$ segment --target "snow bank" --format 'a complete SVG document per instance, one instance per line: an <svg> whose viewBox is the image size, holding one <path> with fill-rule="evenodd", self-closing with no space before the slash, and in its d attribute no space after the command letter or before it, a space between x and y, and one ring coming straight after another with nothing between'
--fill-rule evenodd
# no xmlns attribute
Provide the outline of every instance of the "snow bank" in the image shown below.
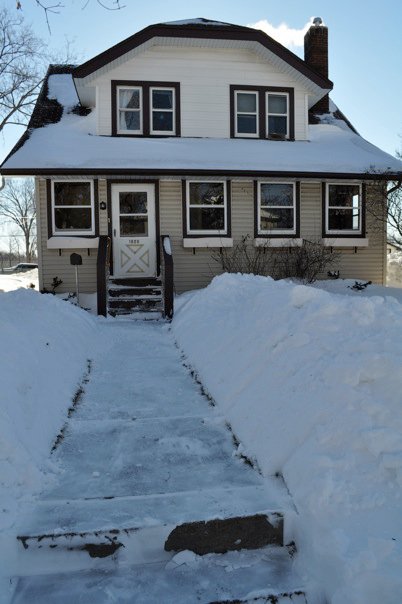
<svg viewBox="0 0 402 604"><path fill-rule="evenodd" d="M394 604L399 600L402 587L401 562L402 525L400 521L402 502L402 305L394 298L337 295L315 288L248 275L224 275L214 279L207 289L183 297L173 322L176 338L243 444L249 456L256 457L265 475L283 473L300 515L296 537L300 552L298 563L310 586L310 592L323 595L330 604Z"/></svg>
<svg viewBox="0 0 402 604"><path fill-rule="evenodd" d="M0 293L15 290L19 288L28 288L34 285L36 290L38 290L38 269L32 269L34 270L18 273L13 273L9 274L5 273L0 273Z"/></svg>
<svg viewBox="0 0 402 604"><path fill-rule="evenodd" d="M50 467L48 459L51 447L67 416L67 410L86 368L96 336L96 319L85 312L50 295L41 295L31 290L21 290L0 294L0 331L1 335L0 358L0 497L2 513L0 517L0 531L12 523L17 512L16 506L21 499L26 499L39 490Z"/></svg>
<svg viewBox="0 0 402 604"><path fill-rule="evenodd" d="M399 287L402 287L402 252L398 251L392 253L388 255L387 260L387 281L388 285Z"/></svg>

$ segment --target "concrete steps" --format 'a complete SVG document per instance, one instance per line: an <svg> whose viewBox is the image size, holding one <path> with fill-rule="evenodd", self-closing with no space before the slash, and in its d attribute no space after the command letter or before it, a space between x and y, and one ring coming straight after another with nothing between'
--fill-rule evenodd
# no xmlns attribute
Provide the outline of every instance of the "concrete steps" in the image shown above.
<svg viewBox="0 0 402 604"><path fill-rule="evenodd" d="M113 316L122 315L128 315L140 312L155 313L159 318L163 309L162 300L162 287L161 280L157 278L141 279L134 279L110 278L108 289L108 308L109 314Z"/></svg>

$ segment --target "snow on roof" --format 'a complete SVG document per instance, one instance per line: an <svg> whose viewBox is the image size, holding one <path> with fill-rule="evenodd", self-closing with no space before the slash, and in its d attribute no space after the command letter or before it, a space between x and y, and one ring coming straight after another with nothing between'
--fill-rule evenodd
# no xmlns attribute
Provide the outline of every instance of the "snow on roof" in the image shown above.
<svg viewBox="0 0 402 604"><path fill-rule="evenodd" d="M60 104L66 108L71 108L77 105L79 101L75 88L72 84L72 79L71 74L53 74L48 77L48 99L57 100Z"/></svg>
<svg viewBox="0 0 402 604"><path fill-rule="evenodd" d="M361 174L372 171L402 172L402 162L374 146L348 128L344 121L333 118L330 123L321 123L309 126L309 141L282 141L235 139L191 138L140 138L101 136L96 135L95 118L94 112L87 116L80 116L67 110L77 101L71 74L49 75L49 94L54 96L65 107L60 121L32 131L25 143L3 163L2 172L21 170L28 174L39 170L84 170L89 173L93 170L132 170L138 172L142 170L169 171L177 173L181 171L228 171L279 173L286 172Z"/></svg>

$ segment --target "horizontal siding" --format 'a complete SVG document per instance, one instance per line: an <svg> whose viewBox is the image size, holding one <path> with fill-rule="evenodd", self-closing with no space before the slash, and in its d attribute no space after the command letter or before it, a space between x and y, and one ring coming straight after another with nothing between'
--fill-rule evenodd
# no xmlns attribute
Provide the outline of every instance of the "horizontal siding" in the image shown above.
<svg viewBox="0 0 402 604"><path fill-rule="evenodd" d="M38 231L40 240L39 271L41 278L41 288L51 289L51 284L55 276L64 282L57 288L56 293L75 292L76 288L75 275L75 268L70 265L70 255L74 252L81 254L83 263L79 268L79 283L80 291L84 293L91 293L96 292L96 272L97 250L91 248L89 257L87 249L75 249L61 250L61 256L58 250L51 250L47 249L48 232L47 217L47 196L46 181L42 179L39 183L39 201L38 205L39 211Z"/></svg>
<svg viewBox="0 0 402 604"><path fill-rule="evenodd" d="M219 265L211 259L211 250L183 248L182 217L182 195L181 180L161 180L160 185L160 233L171 236L175 271L175 285L177 293L206 286L215 274L220 272ZM57 276L63 280L63 284L58 288L59 292L75 291L75 270L70 264L70 254L75 251L82 255L83 264L79 269L81 292L96 292L96 250L91 250L89 257L86 249L77 250L63 250L60 256L58 250L48 250L46 246L48 235L47 228L46 181L40 180L37 186L39 195L38 212L39 271L42 285L49 289L53 278ZM331 268L340 270L342 278L351 278L369 280L378 283L385 282L385 271L384 264L386 239L384 229L376 228L369 216L367 216L367 235L369 239L369 248L358 248L356 254L354 248L342 249L339 263ZM237 180L232 182L231 226L234 242L239 242L243 236L249 235L252 243L254 232L254 186L252 180L246 181ZM320 241L322 233L322 215L321 182L301 182L301 238ZM108 229L107 210L100 212L100 229L102 234L106 234ZM106 179L99 180L99 201L106 201L107 189Z"/></svg>
<svg viewBox="0 0 402 604"><path fill-rule="evenodd" d="M231 84L240 85L293 87L295 91L295 138L300 139L306 138L305 89L287 74L281 72L267 61L248 50L230 49L187 48L181 49L155 46L120 65L94 80L93 84L97 86L97 114L98 134L111 135L111 80L166 81L181 82L181 134L185 137L199 137L228 138L230 134L229 88Z"/></svg>

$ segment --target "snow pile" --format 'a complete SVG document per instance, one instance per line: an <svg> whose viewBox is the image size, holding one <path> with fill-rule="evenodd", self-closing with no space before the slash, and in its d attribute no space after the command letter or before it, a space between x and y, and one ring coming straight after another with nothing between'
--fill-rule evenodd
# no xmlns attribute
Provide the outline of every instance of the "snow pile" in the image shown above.
<svg viewBox="0 0 402 604"><path fill-rule="evenodd" d="M71 74L54 74L49 76L48 81L48 98L56 100L65 108L72 108L78 104L79 100L74 85L72 85L72 78Z"/></svg>
<svg viewBox="0 0 402 604"><path fill-rule="evenodd" d="M182 296L173 324L176 338L203 382L232 426L248 455L256 458L266 476L282 472L300 515L295 534L299 549L298 563L310 586L310 593L320 593L330 604L396 604L401 594L402 527L400 522L402 502L402 305L392 297L367 297L333 294L316 288L247 275L224 275L214 279L207 289Z"/></svg>
<svg viewBox="0 0 402 604"><path fill-rule="evenodd" d="M402 251L396 251L388 255L387 259L388 263L387 268L387 284L393 286L402 287Z"/></svg>
<svg viewBox="0 0 402 604"><path fill-rule="evenodd" d="M13 273L9 274L5 273L0 273L0 292L6 292L18 289L19 288L30 288L33 284L38 291L38 269L32 269L34 270L18 273Z"/></svg>
<svg viewBox="0 0 402 604"><path fill-rule="evenodd" d="M1 335L0 362L1 403L0 408L0 499L1 503L0 530L11 524L17 512L16 506L21 498L27 499L43 485L44 475L50 468L49 455L51 447L67 416L67 411L79 383L86 369L96 337L96 319L85 312L50 295L41 295L31 290L20 290L0 295L0 331Z"/></svg>

